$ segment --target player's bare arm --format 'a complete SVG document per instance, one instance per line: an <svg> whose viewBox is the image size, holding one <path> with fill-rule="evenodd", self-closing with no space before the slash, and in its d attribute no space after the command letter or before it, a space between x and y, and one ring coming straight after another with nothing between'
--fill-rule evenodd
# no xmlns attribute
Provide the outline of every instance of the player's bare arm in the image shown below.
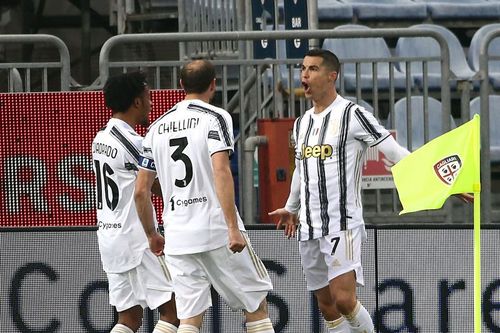
<svg viewBox="0 0 500 333"><path fill-rule="evenodd" d="M142 169L140 169L137 177L134 196L137 211L143 227L148 239L151 251L158 256L163 255L164 243L164 239L156 230L154 222L154 211L151 199L151 189L157 175L153 172Z"/></svg>
<svg viewBox="0 0 500 333"><path fill-rule="evenodd" d="M221 151L215 153L211 156L216 193L220 203L228 229L229 245L230 250L234 252L241 252L246 245L246 243L238 227L235 204L234 197L234 188L233 179L230 167L228 151Z"/></svg>
<svg viewBox="0 0 500 333"><path fill-rule="evenodd" d="M300 209L300 177L299 172L297 167L296 167L293 173L292 177L290 193L286 203L285 207L277 209L272 212L268 213L268 215L273 216L277 216L279 219L277 225L277 229L284 228L284 233L287 238L291 238L295 237L298 223L298 218L297 214Z"/></svg>

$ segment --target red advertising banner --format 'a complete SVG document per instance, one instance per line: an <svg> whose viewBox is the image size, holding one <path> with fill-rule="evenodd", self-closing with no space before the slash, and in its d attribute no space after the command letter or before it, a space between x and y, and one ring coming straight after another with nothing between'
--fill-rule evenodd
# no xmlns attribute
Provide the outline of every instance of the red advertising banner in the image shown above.
<svg viewBox="0 0 500 333"><path fill-rule="evenodd" d="M104 105L102 91L90 92L22 93L0 94L0 135L2 147L0 153L0 227L76 226L95 226L95 212L94 175L92 170L91 143L97 131L105 125L112 114ZM150 119L154 120L184 97L184 92L180 90L152 90L151 97L153 105ZM159 216L162 211L158 199L155 203ZM146 130L138 128L139 133L143 134Z"/></svg>
<svg viewBox="0 0 500 333"><path fill-rule="evenodd" d="M386 166L383 160L386 156L378 150L377 146L368 149L362 170L362 189L390 189L395 188L392 173L386 169ZM396 133L394 130L390 130L391 135L396 139Z"/></svg>

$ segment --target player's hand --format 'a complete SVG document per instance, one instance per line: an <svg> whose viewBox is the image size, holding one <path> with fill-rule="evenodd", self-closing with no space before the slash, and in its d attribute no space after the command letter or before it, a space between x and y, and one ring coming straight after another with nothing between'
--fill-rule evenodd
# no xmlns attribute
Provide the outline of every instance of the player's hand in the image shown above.
<svg viewBox="0 0 500 333"><path fill-rule="evenodd" d="M163 253L165 242L164 238L159 232L155 232L150 236L148 238L150 249L156 256L160 256L164 255L164 251Z"/></svg>
<svg viewBox="0 0 500 333"><path fill-rule="evenodd" d="M229 242L229 249L234 253L239 252L237 253L242 252L246 245L246 242L241 232L238 228L231 228L228 230Z"/></svg>
<svg viewBox="0 0 500 333"><path fill-rule="evenodd" d="M298 223L298 219L297 215L292 213L288 211L284 208L279 208L267 214L270 216L278 216L279 220L277 224L277 229L284 228L284 233L287 238L295 237Z"/></svg>
<svg viewBox="0 0 500 333"><path fill-rule="evenodd" d="M455 194L454 196L458 198L464 202L467 203L473 203L474 201L474 196L471 194L467 193L463 193L461 194Z"/></svg>
<svg viewBox="0 0 500 333"><path fill-rule="evenodd" d="M383 161L385 170L392 173L391 168L395 163L385 158L382 158L382 163Z"/></svg>

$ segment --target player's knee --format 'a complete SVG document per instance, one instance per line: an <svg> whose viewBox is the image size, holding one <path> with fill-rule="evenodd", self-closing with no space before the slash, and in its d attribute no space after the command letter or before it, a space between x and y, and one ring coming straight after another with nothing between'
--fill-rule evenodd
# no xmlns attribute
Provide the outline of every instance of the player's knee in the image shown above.
<svg viewBox="0 0 500 333"><path fill-rule="evenodd" d="M142 324L143 313L143 309L139 306L134 307L119 313L118 316L118 324L121 324L126 326L135 332L139 329Z"/></svg>
<svg viewBox="0 0 500 333"><path fill-rule="evenodd" d="M265 298L259 305L259 306L256 311L252 312L250 312L244 311L247 322L250 322L263 319L268 318L267 302Z"/></svg>
<svg viewBox="0 0 500 333"><path fill-rule="evenodd" d="M158 309L159 314L162 321L165 321L172 324L176 326L179 326L180 322L177 316L175 304L175 302L173 298L169 302L162 304Z"/></svg>
<svg viewBox="0 0 500 333"><path fill-rule="evenodd" d="M356 296L351 294L352 293L344 292L340 292L335 295L335 306L338 311L342 314L344 315L349 314L353 311L357 303Z"/></svg>

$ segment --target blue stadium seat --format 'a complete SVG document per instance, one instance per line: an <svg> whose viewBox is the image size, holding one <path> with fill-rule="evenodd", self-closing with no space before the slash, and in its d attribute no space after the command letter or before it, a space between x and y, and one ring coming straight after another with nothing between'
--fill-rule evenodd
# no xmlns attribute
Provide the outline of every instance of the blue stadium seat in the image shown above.
<svg viewBox="0 0 500 333"><path fill-rule="evenodd" d="M427 8L429 17L434 20L463 19L467 20L474 19L498 19L500 14L500 7L498 3L484 0L413 0L416 2L427 4Z"/></svg>
<svg viewBox="0 0 500 333"><path fill-rule="evenodd" d="M354 63L345 63L346 61L353 60L363 61L360 67L361 80L360 85L362 90L369 91L373 89L373 82L372 63L369 59L378 58L387 59L387 62L379 62L377 65L377 81L378 89L383 90L388 90L390 86L389 77L389 61L392 57L388 46L383 38L346 38L328 39L324 39L323 48L334 52L344 64L341 73L344 79L345 87L346 91L354 91L357 85L356 80L356 67ZM405 76L394 65L394 87L400 91L406 88ZM370 28L360 25L349 24L336 27L334 30L361 30Z"/></svg>
<svg viewBox="0 0 500 333"><path fill-rule="evenodd" d="M449 30L442 26L430 24L421 24L410 27L413 28L428 29L433 30L442 35L447 42L450 54L450 68L454 79L451 84L452 89L456 88L456 81L465 80L472 80L475 74L468 65L463 49L457 37ZM438 57L442 54L438 43L434 38L428 37L418 37L416 38L399 38L397 43L395 52L398 57ZM428 83L429 89L439 89L441 86L441 66L439 61L430 61L428 64ZM417 86L423 87L423 73L422 62L411 62L411 74L414 79ZM406 72L405 62L398 63L399 68L402 72Z"/></svg>
<svg viewBox="0 0 500 333"><path fill-rule="evenodd" d="M427 17L427 8L426 4L418 3L408 0L340 0L343 2L352 6L355 16L360 20L376 20L380 21L387 20L399 20L401 19L408 20L412 19L417 20L425 20Z"/></svg>
<svg viewBox="0 0 500 333"><path fill-rule="evenodd" d="M500 96L496 95L489 95L489 107L490 117L489 121L490 127L490 157L491 161L496 162L500 162L500 132L498 127L500 126ZM480 114L480 97L477 97L470 101L470 115L471 119L474 114Z"/></svg>
<svg viewBox="0 0 500 333"><path fill-rule="evenodd" d="M353 16L353 9L351 5L335 0L318 0L318 21L327 21L352 20Z"/></svg>
<svg viewBox="0 0 500 333"><path fill-rule="evenodd" d="M471 67L474 71L479 71L479 59L480 45L486 34L491 31L496 30L500 30L500 24L489 24L482 27L475 32L471 41L471 44L468 51L468 60ZM492 84L495 88L500 88L500 60L490 60L488 63L488 73L490 80ZM500 36L492 40L489 46L488 51L489 56L500 56Z"/></svg>
<svg viewBox="0 0 500 333"><path fill-rule="evenodd" d="M412 142L411 151L421 147L424 143L424 101L423 96L411 96L411 102ZM396 134L397 142L408 149L407 130L407 98L405 97L396 102L394 105L394 127L396 130ZM442 106L440 101L431 97L428 97L428 125L429 141L434 138L442 134ZM392 116L390 113L386 123L390 126ZM454 128L455 124L454 120L450 117L451 127Z"/></svg>

